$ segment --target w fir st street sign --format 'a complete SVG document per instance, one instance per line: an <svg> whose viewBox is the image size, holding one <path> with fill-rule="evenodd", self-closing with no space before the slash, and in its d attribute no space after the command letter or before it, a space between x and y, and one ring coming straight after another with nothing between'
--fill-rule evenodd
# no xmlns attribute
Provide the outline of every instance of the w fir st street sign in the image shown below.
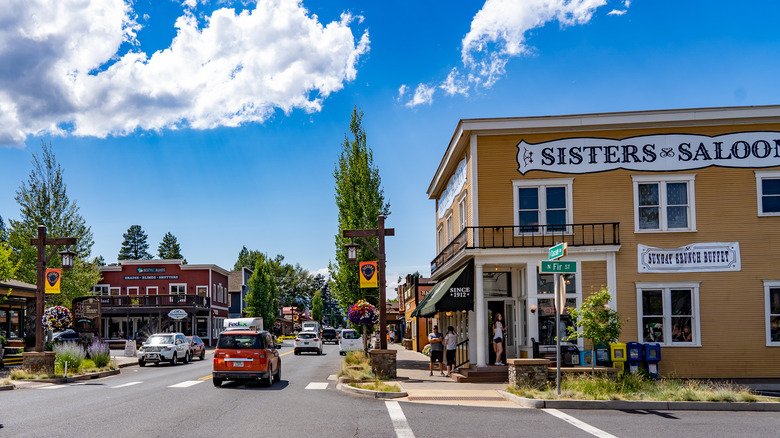
<svg viewBox="0 0 780 438"><path fill-rule="evenodd" d="M550 260L546 261L542 260L544 261L540 261L540 273L544 274L567 273L576 273L576 261L554 261Z"/></svg>

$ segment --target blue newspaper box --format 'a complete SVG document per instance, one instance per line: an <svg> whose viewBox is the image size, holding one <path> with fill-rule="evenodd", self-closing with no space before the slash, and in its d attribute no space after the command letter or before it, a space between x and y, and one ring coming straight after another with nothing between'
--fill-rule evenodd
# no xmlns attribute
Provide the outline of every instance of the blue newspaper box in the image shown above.
<svg viewBox="0 0 780 438"><path fill-rule="evenodd" d="M649 343L643 345L644 355L644 359L647 365L647 371L653 378L657 379L659 378L658 367L658 363L661 359L661 351L660 344L656 343Z"/></svg>
<svg viewBox="0 0 780 438"><path fill-rule="evenodd" d="M627 369L630 373L634 373L638 372L641 367L642 363L644 359L644 351L643 344L636 342L630 342L626 344L627 352Z"/></svg>
<svg viewBox="0 0 780 438"><path fill-rule="evenodd" d="M596 366L612 367L612 363L610 355L610 349L608 345L602 344L597 344L595 349L596 353Z"/></svg>
<svg viewBox="0 0 780 438"><path fill-rule="evenodd" d="M589 366L587 367L593 366L593 351L591 350L582 350L580 353L580 366Z"/></svg>

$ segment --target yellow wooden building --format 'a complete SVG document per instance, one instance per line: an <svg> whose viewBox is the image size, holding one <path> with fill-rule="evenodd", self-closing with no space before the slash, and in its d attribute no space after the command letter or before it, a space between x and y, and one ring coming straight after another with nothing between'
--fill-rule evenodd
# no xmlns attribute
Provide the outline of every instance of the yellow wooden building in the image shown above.
<svg viewBox="0 0 780 438"><path fill-rule="evenodd" d="M780 378L780 191L780 106L649 111L564 116L460 120L428 189L429 198L436 201L437 257L432 261L431 278L444 285L427 308L446 325L446 312L455 312L469 323L460 340L468 339L471 364L483 365L497 361L491 347L493 315L504 314L506 357L530 357L536 341L542 350L554 342L556 332L552 294L552 274L538 274L539 261L548 259L547 249L560 241L569 244L565 260L577 262L577 274L566 276L567 306L577 306L593 291L607 286L624 321L621 342L656 342L662 345L661 375L722 378ZM473 285L446 286L465 270L472 270Z"/></svg>

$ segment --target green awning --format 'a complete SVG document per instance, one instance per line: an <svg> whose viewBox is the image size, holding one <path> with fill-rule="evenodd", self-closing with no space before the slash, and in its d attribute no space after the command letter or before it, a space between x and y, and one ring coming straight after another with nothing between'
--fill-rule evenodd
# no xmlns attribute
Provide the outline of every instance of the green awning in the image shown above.
<svg viewBox="0 0 780 438"><path fill-rule="evenodd" d="M473 268L471 264L468 264L436 284L412 313L412 317L426 317L431 316L440 311L450 311L473 310L473 297L472 293L473 285Z"/></svg>

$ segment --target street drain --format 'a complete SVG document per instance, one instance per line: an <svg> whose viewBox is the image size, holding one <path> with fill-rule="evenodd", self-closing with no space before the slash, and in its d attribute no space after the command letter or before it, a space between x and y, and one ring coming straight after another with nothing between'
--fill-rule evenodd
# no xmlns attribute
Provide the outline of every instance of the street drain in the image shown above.
<svg viewBox="0 0 780 438"><path fill-rule="evenodd" d="M502 397L482 397L474 396L476 397L452 396L409 396L407 400L414 401L502 401L506 400Z"/></svg>

